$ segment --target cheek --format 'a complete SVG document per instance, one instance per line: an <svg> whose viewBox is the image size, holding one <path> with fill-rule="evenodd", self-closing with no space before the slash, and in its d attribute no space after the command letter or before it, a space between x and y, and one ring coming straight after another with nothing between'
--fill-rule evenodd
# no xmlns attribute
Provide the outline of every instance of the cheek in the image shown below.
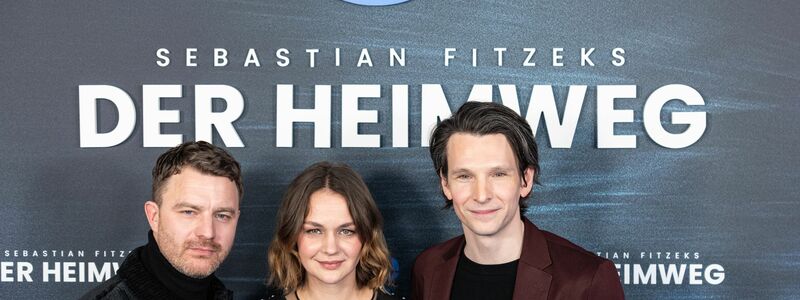
<svg viewBox="0 0 800 300"><path fill-rule="evenodd" d="M357 238L353 238L352 240L347 240L340 243L342 249L347 253L348 257L355 258L359 258L362 247L362 245L361 241Z"/></svg>
<svg viewBox="0 0 800 300"><path fill-rule="evenodd" d="M224 244L228 245L232 245L235 238L236 225L235 222L233 224L229 223L219 224L216 229L216 236L219 241Z"/></svg>
<svg viewBox="0 0 800 300"><path fill-rule="evenodd" d="M515 180L501 180L493 183L495 193L500 199L504 199L509 201L514 200L516 201L519 198L521 189L520 182Z"/></svg>
<svg viewBox="0 0 800 300"><path fill-rule="evenodd" d="M159 221L159 230L171 236L176 240L181 240L188 236L192 229L192 224L188 222L182 222L178 216L168 216L164 215Z"/></svg>
<svg viewBox="0 0 800 300"><path fill-rule="evenodd" d="M309 259L315 255L319 251L317 251L319 247L319 243L315 242L313 239L301 234L297 241L298 253L302 261L304 259Z"/></svg>
<svg viewBox="0 0 800 300"><path fill-rule="evenodd" d="M472 192L472 186L468 183L456 183L451 185L451 189L450 189L453 199L454 205L458 204L459 205L464 202L468 200Z"/></svg>

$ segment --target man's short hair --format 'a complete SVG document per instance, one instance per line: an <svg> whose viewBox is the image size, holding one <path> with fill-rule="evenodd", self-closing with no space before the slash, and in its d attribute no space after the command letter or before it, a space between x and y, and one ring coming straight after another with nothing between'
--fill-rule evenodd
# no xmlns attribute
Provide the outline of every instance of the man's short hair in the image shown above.
<svg viewBox="0 0 800 300"><path fill-rule="evenodd" d="M221 148L213 145L204 141L189 141L168 150L159 157L152 172L152 198L160 207L162 189L166 184L168 179L173 175L179 174L183 168L187 166L195 169L203 174L225 177L232 181L236 184L240 200L242 198L243 190L240 165L231 155Z"/></svg>
<svg viewBox="0 0 800 300"><path fill-rule="evenodd" d="M506 138L511 147L516 159L522 180L527 184L537 184L540 171L538 160L538 150L531 127L524 118L511 109L497 103L487 102L474 102L470 101L462 105L451 117L440 122L435 128L431 136L429 150L437 175L446 178L448 170L447 152L446 148L450 137L456 133L462 133L480 136L494 134L503 134ZM534 170L533 183L525 182L524 172L528 167ZM522 212L526 211L527 205L526 201L530 194L519 198L519 205ZM452 207L452 200L445 198L445 208Z"/></svg>

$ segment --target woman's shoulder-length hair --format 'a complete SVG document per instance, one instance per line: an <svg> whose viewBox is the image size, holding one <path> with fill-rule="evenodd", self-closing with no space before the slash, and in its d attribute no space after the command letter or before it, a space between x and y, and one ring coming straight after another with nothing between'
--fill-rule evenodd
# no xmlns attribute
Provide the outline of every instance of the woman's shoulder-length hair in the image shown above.
<svg viewBox="0 0 800 300"><path fill-rule="evenodd" d="M346 200L357 233L362 243L360 258L356 267L356 281L359 288L363 287L385 290L385 286L390 284L391 265L388 248L382 231L383 219L366 185L360 176L347 165L327 162L319 162L308 167L294 179L283 196L281 205L278 211L276 229L268 251L269 277L266 284L281 289L286 293L293 292L305 283L306 273L299 259L297 247L297 240L308 212L310 196L315 192L324 189L328 189L342 195Z"/></svg>

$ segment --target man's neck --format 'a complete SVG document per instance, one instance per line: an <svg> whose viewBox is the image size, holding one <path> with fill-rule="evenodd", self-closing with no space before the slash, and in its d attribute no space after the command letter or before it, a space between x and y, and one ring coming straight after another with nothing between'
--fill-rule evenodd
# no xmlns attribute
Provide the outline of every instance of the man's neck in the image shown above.
<svg viewBox="0 0 800 300"><path fill-rule="evenodd" d="M464 229L466 243L464 253L470 260L479 264L490 265L501 264L510 262L519 259L521 255L524 233L524 223L520 218L516 218L495 234L490 236L484 236L478 235L465 228Z"/></svg>
<svg viewBox="0 0 800 300"><path fill-rule="evenodd" d="M206 299L213 279L211 275L201 279L194 278L187 276L176 269L172 265L163 255L151 231L148 238L148 243L145 247L141 258L146 269L160 282L168 289L177 296L182 299Z"/></svg>

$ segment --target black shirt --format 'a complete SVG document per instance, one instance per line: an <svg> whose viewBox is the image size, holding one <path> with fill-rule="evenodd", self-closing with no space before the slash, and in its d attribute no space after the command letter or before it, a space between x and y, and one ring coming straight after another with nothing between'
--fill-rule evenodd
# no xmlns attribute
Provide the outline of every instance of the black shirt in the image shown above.
<svg viewBox="0 0 800 300"><path fill-rule="evenodd" d="M467 258L462 249L457 266L452 287L450 299L454 300L485 299L512 299L513 295L516 277L516 272L519 260L515 260L511 262L494 265L484 265L474 262Z"/></svg>

